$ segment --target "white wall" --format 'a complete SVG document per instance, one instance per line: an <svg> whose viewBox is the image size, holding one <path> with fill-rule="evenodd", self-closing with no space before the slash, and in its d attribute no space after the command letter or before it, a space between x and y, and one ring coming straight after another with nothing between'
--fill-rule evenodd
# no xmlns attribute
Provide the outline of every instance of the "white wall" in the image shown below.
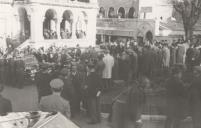
<svg viewBox="0 0 201 128"><path fill-rule="evenodd" d="M146 19L160 19L161 15L163 18L163 20L165 20L170 17L172 16L172 7L169 3L168 1L170 0L140 0L140 4L139 2L140 6L139 4L140 9L140 11L142 7L152 7L152 12L146 14ZM141 11L140 15L140 19L143 19L144 17L144 15Z"/></svg>

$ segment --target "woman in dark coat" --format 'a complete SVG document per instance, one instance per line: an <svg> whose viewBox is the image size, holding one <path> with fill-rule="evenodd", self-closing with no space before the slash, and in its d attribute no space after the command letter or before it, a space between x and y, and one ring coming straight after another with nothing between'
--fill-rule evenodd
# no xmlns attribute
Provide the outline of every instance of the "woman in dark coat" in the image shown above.
<svg viewBox="0 0 201 128"><path fill-rule="evenodd" d="M175 67L172 71L172 76L167 80L166 85L167 94L166 92L167 111L167 119L165 123L165 128L171 128L173 125L173 128L179 128L180 126L180 121L183 117L184 116L184 112L182 108L184 107L185 99L185 90L183 84L181 80L182 76L182 71L179 67Z"/></svg>

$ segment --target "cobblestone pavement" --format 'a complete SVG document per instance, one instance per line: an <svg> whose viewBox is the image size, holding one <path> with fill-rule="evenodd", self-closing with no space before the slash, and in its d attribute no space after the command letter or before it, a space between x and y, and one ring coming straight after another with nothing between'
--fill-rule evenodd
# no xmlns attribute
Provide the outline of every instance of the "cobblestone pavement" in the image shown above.
<svg viewBox="0 0 201 128"><path fill-rule="evenodd" d="M29 111L33 111L38 110L37 91L35 86L27 86L22 89L18 89L10 87L5 87L5 90L3 91L3 95L7 98L11 100L14 112ZM107 121L107 119L105 115L103 116L102 121L100 124L94 125L89 125L85 122L87 122L87 117L86 119L83 115L75 118L73 121L77 124L82 128L110 128L110 124ZM156 121L153 120L149 121L143 121L144 123L143 128L163 128L164 126L164 121ZM182 122L182 128L191 128L191 123L188 121L184 121L186 122Z"/></svg>

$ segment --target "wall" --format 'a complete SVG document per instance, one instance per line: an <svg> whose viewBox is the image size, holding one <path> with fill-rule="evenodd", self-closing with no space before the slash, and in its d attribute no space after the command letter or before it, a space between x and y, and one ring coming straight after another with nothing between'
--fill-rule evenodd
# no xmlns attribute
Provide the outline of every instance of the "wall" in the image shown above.
<svg viewBox="0 0 201 128"><path fill-rule="evenodd" d="M140 0L139 4L140 12L140 18L143 19L144 17L144 13L143 15L142 8L145 7L150 7L152 8L152 12L147 13L146 15L146 19L160 19L160 17L163 17L163 20L165 20L170 17L172 16L172 12L173 10L172 6L169 2L169 0Z"/></svg>

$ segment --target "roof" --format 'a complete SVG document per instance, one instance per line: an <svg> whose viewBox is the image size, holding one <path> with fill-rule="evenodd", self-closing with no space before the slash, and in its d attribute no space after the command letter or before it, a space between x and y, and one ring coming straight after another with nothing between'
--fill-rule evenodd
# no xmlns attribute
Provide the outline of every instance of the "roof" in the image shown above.
<svg viewBox="0 0 201 128"><path fill-rule="evenodd" d="M167 22L160 22L160 28L158 29L163 29L161 30L168 29L174 31L184 31L183 24L184 23L172 20L167 20ZM195 31L201 31L201 22L198 21L196 25L194 27Z"/></svg>

